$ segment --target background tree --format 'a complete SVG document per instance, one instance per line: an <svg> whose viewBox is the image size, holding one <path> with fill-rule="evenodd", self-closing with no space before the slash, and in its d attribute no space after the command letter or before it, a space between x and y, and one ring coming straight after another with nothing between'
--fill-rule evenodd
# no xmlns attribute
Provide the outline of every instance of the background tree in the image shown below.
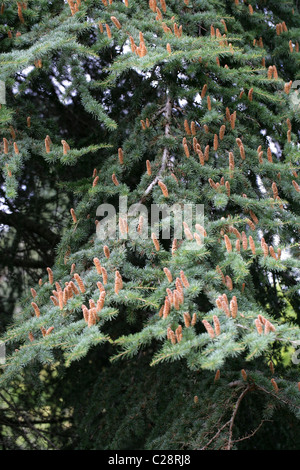
<svg viewBox="0 0 300 470"><path fill-rule="evenodd" d="M10 352L1 374L3 447L32 447L37 434L40 448L165 449L299 448L299 370L292 355L299 341L299 270L298 241L299 228L298 137L299 108L293 86L299 75L299 14L296 3L222 1L117 2L75 1L4 2L1 11L1 78L7 85L7 103L0 110L3 141L1 164L3 173L1 222L7 227L2 236L5 312L17 311L3 338ZM141 230L142 219L136 214L124 221L124 213L117 213L118 237L101 241L96 231L103 221L96 219L97 206L105 202L118 207L119 196L126 196L130 204L204 204L204 224L183 225L184 239L175 240L173 230L169 240L148 231L148 238L126 238L126 221ZM47 405L51 414L36 420ZM26 283L15 276L26 272ZM28 427L15 424L20 417Z"/></svg>

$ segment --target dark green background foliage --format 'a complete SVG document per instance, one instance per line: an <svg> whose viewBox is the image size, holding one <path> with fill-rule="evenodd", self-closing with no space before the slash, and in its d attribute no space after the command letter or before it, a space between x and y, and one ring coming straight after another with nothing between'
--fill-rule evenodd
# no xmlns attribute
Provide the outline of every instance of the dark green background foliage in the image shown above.
<svg viewBox="0 0 300 470"><path fill-rule="evenodd" d="M0 407L1 449L170 449L198 450L202 449L295 450L300 448L300 411L299 366L293 355L300 339L299 266L299 107L295 90L299 74L299 45L300 17L297 2L212 0L169 0L156 3L163 17L158 19L146 0L117 1L81 0L75 13L64 0L19 2L3 0L0 18L0 79L6 84L6 102L0 109L1 142L0 155L0 332L8 353L0 375ZM118 208L119 196L128 196L128 206L141 201L149 208L151 204L203 204L206 235L201 246L186 236L172 255L173 228L170 241L160 238L160 251L156 251L150 236L147 240L98 240L95 228L97 206L107 202ZM108 272L105 303L97 323L88 327L81 307L99 299L98 281L103 281L92 262L96 256ZM58 285L49 283L46 267L53 269L54 279L62 288L79 273L87 289L69 299L61 309L49 299ZM173 291L182 270L190 283L184 290L184 301L178 310L173 307L166 319L159 314L169 288ZM237 297L238 315L228 317L216 303L218 296ZM275 331L259 335L254 323L260 314L274 325ZM211 338L201 320L213 323L217 315L221 325L221 334ZM203 165L193 146L194 136L203 151L209 145L209 158ZM142 58L130 48L130 36L139 47L142 34L147 52ZM181 325L183 338L174 345L167 337L168 327L175 331ZM262 236L268 246L281 251L283 256L263 256ZM115 270L120 272L124 284L119 294L115 292ZM186 326L183 313L196 314L196 325ZM237 234L247 236L248 247L236 248ZM223 124L226 133L214 150L213 143ZM232 290L223 282L217 268L234 283ZM184 122L195 123L195 135L187 134ZM51 137L51 149L47 154L44 141L47 135ZM158 185L159 179L168 187L168 198ZM236 112L235 128L225 117ZM244 143L245 159L241 158L238 138ZM163 269L169 268L174 279L169 283ZM226 250L224 234L230 238L232 251ZM33 300L41 310L39 318L33 313ZM63 154L62 139L71 146L67 154ZM174 23L182 27L182 36L175 35ZM275 66L279 77L268 75L268 69ZM229 153L234 154L234 169L229 169ZM182 142L185 137L190 154L187 158ZM122 165L117 157L120 147L125 158ZM109 245L110 258L104 256L103 245ZM146 172L146 160L151 162L152 174ZM74 208L77 219L74 223L69 209ZM41 330L55 327L46 337ZM250 235L255 243L255 253L250 247ZM200 97L205 84L208 90L201 101ZM115 186L111 175L115 174L120 184ZM264 154L260 162L258 155L259 145ZM122 24L120 30L113 21L112 16ZM111 28L111 38L106 32L105 23ZM270 147L273 159L266 157ZM280 199L275 198L274 183ZM140 121L149 123L144 130ZM230 182L230 194L224 184ZM32 299L31 288L38 294ZM95 174L100 178L93 186Z"/></svg>

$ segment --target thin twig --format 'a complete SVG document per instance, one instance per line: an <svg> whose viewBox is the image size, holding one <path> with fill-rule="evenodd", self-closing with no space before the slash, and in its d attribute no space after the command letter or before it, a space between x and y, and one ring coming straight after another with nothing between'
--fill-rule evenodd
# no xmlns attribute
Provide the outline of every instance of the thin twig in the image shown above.
<svg viewBox="0 0 300 470"><path fill-rule="evenodd" d="M151 182L145 191L140 201L141 204L147 196L152 190L153 188L157 183L158 182L161 175L164 171L166 169L169 158L169 150L166 146L163 151L162 162L160 169L153 181ZM170 121L172 113L172 103L170 98L168 94L167 96L167 100L165 108L165 116L166 120L165 129L165 136L169 136L170 134Z"/></svg>
<svg viewBox="0 0 300 470"><path fill-rule="evenodd" d="M256 429L251 433L243 437L233 441L231 442L234 443L240 442L242 441L250 438L254 436L258 431L264 423L265 422L272 422L272 420L262 420Z"/></svg>
<svg viewBox="0 0 300 470"><path fill-rule="evenodd" d="M43 434L43 432L35 427L29 419L26 414L26 413L21 412L17 407L14 402L9 402L1 392L0 396L4 402L8 405L9 408L14 410L16 414L16 416L18 416L24 420L24 421L27 425L20 427L25 427L32 430L32 432L36 434L41 438L45 440L54 450L58 450L57 449L51 440ZM26 432L24 429L23 431L26 436Z"/></svg>
<svg viewBox="0 0 300 470"><path fill-rule="evenodd" d="M208 442L205 446L200 449L200 450L204 450L216 439L217 439L220 434L224 428L225 428L230 424L230 420L226 422L217 432Z"/></svg>
<svg viewBox="0 0 300 470"><path fill-rule="evenodd" d="M235 418L240 404L246 394L247 394L251 387L249 384L243 391L239 397L235 405L233 413L230 420L229 431L229 436L228 441L227 450L230 450L232 445L232 435Z"/></svg>
<svg viewBox="0 0 300 470"><path fill-rule="evenodd" d="M284 400L281 396L276 393L275 392L266 390L265 388L256 384L255 383L255 388L258 390L262 391L267 394L270 395L275 398L279 401L283 403L287 406L291 406L293 404L287 400ZM299 406L296 406L296 408L300 408ZM295 406L294 404L293 406Z"/></svg>

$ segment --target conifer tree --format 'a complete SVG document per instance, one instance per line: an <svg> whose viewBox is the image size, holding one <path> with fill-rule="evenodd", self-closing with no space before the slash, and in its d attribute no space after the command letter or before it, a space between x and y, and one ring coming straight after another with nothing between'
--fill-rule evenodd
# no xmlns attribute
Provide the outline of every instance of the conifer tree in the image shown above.
<svg viewBox="0 0 300 470"><path fill-rule="evenodd" d="M56 250L55 262L45 268L40 281L25 293L20 312L2 337L8 353L0 378L0 385L7 392L22 383L42 389L41 374L56 370L54 394L48 397L53 402L60 395L73 412L74 440L60 445L90 449L203 449L300 448L300 382L297 349L300 341L299 266L299 101L297 94L300 17L296 2L224 0L220 1L180 0L89 0L6 2L1 5L1 79L6 85L6 102L0 109L2 138L1 167L7 199L13 201L33 157L62 172L61 185L74 194ZM189 224L172 212L152 226L146 220L152 208L183 207L203 205L204 217L200 223L194 212ZM115 218L109 220L110 236L105 232L106 219L98 206L115 207ZM83 124L73 133L68 110ZM133 212L124 212L119 202L125 200ZM32 103L25 97L41 93ZM170 222L171 231L165 236L165 224ZM55 89L55 105L50 103Z"/></svg>

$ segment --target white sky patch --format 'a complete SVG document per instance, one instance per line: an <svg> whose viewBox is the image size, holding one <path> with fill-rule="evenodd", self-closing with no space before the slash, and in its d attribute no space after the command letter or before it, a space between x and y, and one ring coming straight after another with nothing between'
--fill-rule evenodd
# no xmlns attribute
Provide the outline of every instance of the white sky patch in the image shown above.
<svg viewBox="0 0 300 470"><path fill-rule="evenodd" d="M5 202L5 199L4 198L0 198L0 210L8 214L11 214L12 213L8 206Z"/></svg>
<svg viewBox="0 0 300 470"><path fill-rule="evenodd" d="M273 153L277 152L276 151L276 146L270 137L266 138L268 139L269 145Z"/></svg>
<svg viewBox="0 0 300 470"><path fill-rule="evenodd" d="M274 154L279 157L281 156L282 152L278 143L273 141L273 139L269 136L267 136L267 140L270 148L272 152L272 154Z"/></svg>
<svg viewBox="0 0 300 470"><path fill-rule="evenodd" d="M268 193L267 192L264 186L260 176L258 174L256 178L257 179L257 183L261 192L264 194Z"/></svg>
<svg viewBox="0 0 300 470"><path fill-rule="evenodd" d="M186 99L178 99L179 106L182 108L184 108L187 104L188 103Z"/></svg>
<svg viewBox="0 0 300 470"><path fill-rule="evenodd" d="M133 67L133 71L134 70L140 75L146 78L146 79L151 77L151 72L144 72L140 69L137 67Z"/></svg>
<svg viewBox="0 0 300 470"><path fill-rule="evenodd" d="M21 72L22 76L27 77L32 71L36 67L32 66L29 66L26 68ZM15 94L18 94L19 92L19 83L16 82L12 88L12 92Z"/></svg>
<svg viewBox="0 0 300 470"><path fill-rule="evenodd" d="M5 202L5 200L4 198L0 198L0 211L4 212L8 214L10 214L12 213L8 206ZM0 224L0 228L1 228L0 232L3 231L7 232L11 229L10 228L9 226L4 224Z"/></svg>
<svg viewBox="0 0 300 470"><path fill-rule="evenodd" d="M195 95L194 102L200 104L202 103L202 99L200 94L198 93Z"/></svg>
<svg viewBox="0 0 300 470"><path fill-rule="evenodd" d="M129 44L127 43L125 43L123 47L123 52L124 54L129 53L131 52L131 48Z"/></svg>
<svg viewBox="0 0 300 470"><path fill-rule="evenodd" d="M182 79L183 80L187 80L188 79L187 75L181 72L178 74L178 78Z"/></svg>
<svg viewBox="0 0 300 470"><path fill-rule="evenodd" d="M53 83L57 90L58 96L60 100L63 104L67 105L72 103L72 99L68 97L65 97L66 92L66 88L71 85L71 82L67 80L65 80L60 83L56 78L52 76L51 79Z"/></svg>

